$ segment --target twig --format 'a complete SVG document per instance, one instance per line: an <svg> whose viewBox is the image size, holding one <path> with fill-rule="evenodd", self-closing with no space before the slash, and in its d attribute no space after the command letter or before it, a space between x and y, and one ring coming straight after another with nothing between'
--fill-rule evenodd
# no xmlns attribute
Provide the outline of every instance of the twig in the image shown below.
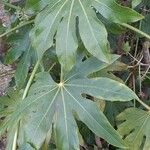
<svg viewBox="0 0 150 150"><path fill-rule="evenodd" d="M150 52L149 54L150 42L149 41L145 41L143 44L143 50L142 48L143 52L143 57L144 63L148 64L149 65L145 67L145 72L143 76L142 77L142 81L144 79L150 68Z"/></svg>
<svg viewBox="0 0 150 150"><path fill-rule="evenodd" d="M139 82L140 94L142 91L142 86L141 73L141 66L139 64L138 72L139 70L138 74L139 72Z"/></svg>
<svg viewBox="0 0 150 150"><path fill-rule="evenodd" d="M10 3L6 2L3 0L1 2L3 5L4 3L4 5L16 10L20 10L22 9L18 6L16 6Z"/></svg>
<svg viewBox="0 0 150 150"><path fill-rule="evenodd" d="M50 72L56 64L56 62L52 64L49 69L48 72Z"/></svg>
<svg viewBox="0 0 150 150"><path fill-rule="evenodd" d="M128 66L129 70L131 68L135 68L135 67L140 65L144 65L144 66L148 64L145 64L141 63L141 62L143 58L143 56L139 59L141 60L138 60L129 53L127 54L131 55L129 56L135 60L133 61L138 61L136 62L138 63L133 66Z"/></svg>
<svg viewBox="0 0 150 150"><path fill-rule="evenodd" d="M138 48L139 41L139 37L137 37L136 42L135 50L134 55L134 57L136 57ZM141 29L142 23L142 19L139 24L139 31Z"/></svg>
<svg viewBox="0 0 150 150"><path fill-rule="evenodd" d="M0 38L5 36L10 33L22 27L32 23L35 21L33 20L29 20L31 21L28 21L24 23L20 24L17 26L11 29L0 35Z"/></svg>
<svg viewBox="0 0 150 150"><path fill-rule="evenodd" d="M133 79L133 90L135 93L135 77L134 73L132 77ZM136 99L132 100L134 101L134 107L136 107Z"/></svg>
<svg viewBox="0 0 150 150"><path fill-rule="evenodd" d="M150 106L149 106L142 101L143 100L137 99L138 102L143 105L146 109L150 111Z"/></svg>
<svg viewBox="0 0 150 150"><path fill-rule="evenodd" d="M100 138L101 137L99 137L95 135L95 141L98 148L98 149L102 149L102 144Z"/></svg>

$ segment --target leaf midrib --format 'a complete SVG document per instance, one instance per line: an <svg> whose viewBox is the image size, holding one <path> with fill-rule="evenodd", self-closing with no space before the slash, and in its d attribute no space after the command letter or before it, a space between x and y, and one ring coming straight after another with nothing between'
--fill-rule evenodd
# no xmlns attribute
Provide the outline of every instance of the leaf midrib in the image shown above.
<svg viewBox="0 0 150 150"><path fill-rule="evenodd" d="M79 2L81 6L82 9L87 21L90 28L92 34L96 42L100 49L101 49L101 48L98 41L97 40L95 36L92 28L89 20L85 9L81 1L79 0Z"/></svg>
<svg viewBox="0 0 150 150"><path fill-rule="evenodd" d="M33 101L26 106L17 113L17 114L21 115L20 114L23 112L30 106L37 101L42 97L50 93L59 87L55 86L54 88L47 92L38 97ZM18 116L19 115L16 116L17 118ZM12 119L13 119L13 118L12 117ZM15 117L15 119L16 119L16 118Z"/></svg>
<svg viewBox="0 0 150 150"><path fill-rule="evenodd" d="M98 125L99 126L104 129L102 130L106 130L104 131L107 132L110 136L110 133L104 128L102 127L104 126L101 126L93 116L85 109L83 105L81 105L78 101L71 93L71 92L68 91L67 88L64 87L65 91L70 95L81 108L92 118L93 118ZM114 138L114 139L116 142L117 143L118 143L118 139Z"/></svg>
<svg viewBox="0 0 150 150"><path fill-rule="evenodd" d="M147 117L145 119L145 120L142 125L138 131L138 132L135 137L133 141L134 144L138 136L147 122L150 116L150 114L147 114L149 115L145 114L145 117L147 115ZM144 116L143 115L143 117L144 117Z"/></svg>
<svg viewBox="0 0 150 150"><path fill-rule="evenodd" d="M65 55L66 59L65 57L65 61L67 60L68 56L67 54L68 52L68 40L69 32L70 24L72 13L74 2L76 0L72 0L72 2L70 8L68 20L67 25L67 29L66 38L66 42ZM65 63L65 65L67 65L66 61Z"/></svg>
<svg viewBox="0 0 150 150"><path fill-rule="evenodd" d="M48 108L42 118L37 126L37 127L34 132L34 136L35 136L37 131L38 131L38 129L46 116L51 108L55 100L55 99L57 96L59 92L60 88L59 87L53 98L49 106L48 107Z"/></svg>
<svg viewBox="0 0 150 150"><path fill-rule="evenodd" d="M69 86L73 87L71 86L78 87L85 88L83 87L88 88L93 88L105 91L113 93L118 94L119 92L112 91L102 88L94 86L91 86L87 85L86 87L86 85L72 84L66 84L64 85ZM126 96L128 95L122 93L118 95ZM120 88L120 90L121 90L121 89Z"/></svg>
<svg viewBox="0 0 150 150"><path fill-rule="evenodd" d="M66 107L64 96L63 89L63 87L61 87L61 93L63 105L64 112L65 126L66 133L67 137L67 143L69 149L69 143L68 130L67 118Z"/></svg>
<svg viewBox="0 0 150 150"><path fill-rule="evenodd" d="M46 42L46 40L47 40L50 33L53 25L55 21L62 9L68 1L69 0L66 0L62 6L58 9L58 11L55 16L54 19L53 19L51 24L49 28L50 29L47 33L44 39L45 39L43 42L47 43ZM54 7L57 3L52 6ZM59 2L60 2L60 1L59 0Z"/></svg>

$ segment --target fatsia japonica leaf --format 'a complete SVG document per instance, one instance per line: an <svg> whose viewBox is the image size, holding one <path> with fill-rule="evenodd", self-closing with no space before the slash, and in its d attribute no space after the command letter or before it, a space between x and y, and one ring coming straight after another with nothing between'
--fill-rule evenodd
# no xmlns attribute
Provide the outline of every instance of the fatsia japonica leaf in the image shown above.
<svg viewBox="0 0 150 150"><path fill-rule="evenodd" d="M3 121L0 122L0 136L3 136L1 135L6 134L5 131L7 132L7 144L5 150L10 150L12 148L14 135L15 135L15 131L17 130L17 124L18 120L16 118L15 122L12 123L14 124L8 124L8 120L11 118L11 114L15 111L16 107L21 100L22 94L22 92L17 92L19 91L12 89L14 88L9 88L7 92L7 95L0 97L0 107L1 105L2 109L0 109L0 118L3 118Z"/></svg>
<svg viewBox="0 0 150 150"><path fill-rule="evenodd" d="M142 1L143 0L132 0L132 7L134 8L139 5Z"/></svg>
<svg viewBox="0 0 150 150"><path fill-rule="evenodd" d="M89 129L99 136L103 138L111 144L121 148L125 148L124 143L119 135L113 128L108 121L105 116L100 110L97 106L95 102L88 100L81 95L86 94L99 98L103 98L104 100L115 101L129 101L138 97L130 89L123 84L113 80L106 78L88 79L90 78L85 77L92 72L98 70L98 65L94 65L99 62L99 69L106 67L103 63L94 58L90 58L90 61L86 61L82 63L78 64L72 70L60 83L56 83L47 72L37 74L35 83L32 85L27 98L18 105L7 122L9 125L13 125L14 121L18 120L18 118L22 118L22 123L26 136L28 142L34 144L38 150L40 148L46 137L49 130L53 127L55 135L55 141L58 149L65 150L79 149L78 128L76 123L76 119L81 121L86 124ZM86 68L89 64L89 70ZM83 69L78 69L82 66Z"/></svg>
<svg viewBox="0 0 150 150"><path fill-rule="evenodd" d="M10 45L10 47L5 57L5 62L6 64L10 64L14 63L14 62L19 60L14 77L15 77L16 84L18 88L22 88L23 87L28 74L29 68L31 64L31 59L34 57L35 60L36 58L34 54L35 51L33 49L31 45L31 42L29 37L29 33L31 29L32 26L26 26L26 27L22 29L17 31L17 33L15 33L9 36L7 40Z"/></svg>
<svg viewBox="0 0 150 150"><path fill-rule="evenodd" d="M125 110L125 111L118 115L117 119L120 121L123 121L123 123L118 126L118 130L121 135L125 137L125 142L126 140L128 144L129 142L130 147L131 148L129 149L136 150L140 149L147 150L150 148L150 129L149 131L150 123L150 112L135 108L129 108Z"/></svg>
<svg viewBox="0 0 150 150"><path fill-rule="evenodd" d="M104 112L105 116L107 117L110 123L114 126L118 125L117 124L116 118L118 114L119 115L123 110L127 109L125 108L133 107L133 102L131 101L127 102L106 102L106 104Z"/></svg>
<svg viewBox="0 0 150 150"><path fill-rule="evenodd" d="M21 150L36 150L36 149L32 147L29 143L26 144L21 146L20 149Z"/></svg>
<svg viewBox="0 0 150 150"><path fill-rule="evenodd" d="M28 74L29 69L31 64L31 60L33 53L33 49L31 47L27 47L29 48L24 53L17 66L17 68L15 74L15 81L18 88L22 88L23 87Z"/></svg>
<svg viewBox="0 0 150 150"><path fill-rule="evenodd" d="M48 73L40 73L38 75L36 83L32 85L29 95L23 102L19 108L16 113L20 114L22 110L25 110L26 118L24 127L26 131L27 136L30 142L37 146L39 149L52 125L52 122L54 122L54 126L56 142L57 148L63 150L79 149L79 143L77 135L77 126L75 120L74 115L88 126L94 133L108 141L109 143L118 147L124 147L123 142L120 137L117 133L111 126L102 112L98 108L94 102L87 100L82 97L82 93L87 93L93 96L99 97L102 96L107 100L111 100L113 101L117 100L124 101L130 100L136 96L126 87L124 85L120 86L118 82L109 79L101 78L96 80L88 79L75 79L73 80L69 79L64 82L58 84L53 81ZM110 85L113 86L113 90L110 89Z"/></svg>
<svg viewBox="0 0 150 150"><path fill-rule="evenodd" d="M30 42L29 36L29 32L31 28L28 26L26 27L21 30L17 30L16 33L15 33L11 35L7 38L8 43L10 46L10 47L7 53L6 54L5 59L5 63L10 64L11 64L17 60L22 54L24 52L29 48Z"/></svg>
<svg viewBox="0 0 150 150"><path fill-rule="evenodd" d="M37 12L41 10L46 6L47 6L50 1L51 0L26 0L26 2L25 9L27 14L35 14L33 13Z"/></svg>
<svg viewBox="0 0 150 150"><path fill-rule="evenodd" d="M148 34L150 34L150 30L149 26L150 22L150 14L148 14L144 17L146 18L142 21L141 29L142 31Z"/></svg>
<svg viewBox="0 0 150 150"><path fill-rule="evenodd" d="M113 22L121 24L121 23L132 22L142 19L142 16L129 8L123 7L114 2L114 0L52 0L47 3L47 7L37 15L34 28L31 33L32 42L38 53L39 58L41 58L44 52L51 47L54 43L54 36L56 39L56 52L58 56L60 62L63 67L67 71L71 69L75 62L76 52L78 45L78 39L76 33L77 29L79 29L79 33L82 41L85 47L92 55L105 62L110 62L109 46L107 39L107 32L102 22L96 17L95 9L104 17L109 20ZM41 1L37 2L37 4L33 5L33 10L35 5L41 5Z"/></svg>
<svg viewBox="0 0 150 150"><path fill-rule="evenodd" d="M91 58L86 59L88 60L82 61L82 58L77 59L77 63L76 64L73 68L65 77L66 81L67 79L68 78L79 78L88 76L89 78L89 74L90 75L94 72L102 70L108 67L110 65L106 63L105 63L101 61L100 61L94 57L89 57ZM119 58L118 55L112 55L111 65L113 63Z"/></svg>

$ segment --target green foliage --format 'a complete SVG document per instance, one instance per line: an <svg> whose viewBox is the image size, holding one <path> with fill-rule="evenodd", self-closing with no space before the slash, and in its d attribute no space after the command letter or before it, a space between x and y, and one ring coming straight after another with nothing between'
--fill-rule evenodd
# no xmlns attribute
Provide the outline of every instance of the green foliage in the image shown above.
<svg viewBox="0 0 150 150"><path fill-rule="evenodd" d="M65 0L62 1L56 0L49 2L47 7L43 11L37 15L35 22L35 26L31 32L31 36L32 42L34 47L37 51L39 59L42 57L43 53L53 45L54 35L56 39L56 52L60 62L64 70L70 70L75 63L76 51L78 47L78 43L76 35L76 29L78 23L79 33L82 41L87 50L94 56L101 60L105 62L110 62L109 49L107 38L107 32L104 26L101 21L97 19L94 8L104 17L109 20L116 23L120 23L133 22L143 18L142 16L132 10L128 8L122 7L118 5L112 0L100 1L102 0L90 0L85 2L72 0L71 1ZM41 5L41 1L38 2L34 2L36 3L33 7ZM30 8L31 10L31 5Z"/></svg>
<svg viewBox="0 0 150 150"><path fill-rule="evenodd" d="M31 29L31 26L27 26L21 30L18 30L16 34L10 35L11 36L7 39L10 45L10 47L7 53L5 58L5 62L6 64L10 64L14 63L14 62L19 60L15 74L16 87L21 88L23 87L28 74L29 68L31 64L31 60L33 59L35 60L36 58L34 52L35 54L35 52L32 47L31 42L29 38L29 33Z"/></svg>
<svg viewBox="0 0 150 150"><path fill-rule="evenodd" d="M125 85L107 78L89 79L85 77L92 71L95 71L100 68L104 66L104 63L100 62L94 58L90 58L90 60L87 60L76 67L69 73L64 82L57 83L53 81L53 80L48 73L40 73L37 75L36 82L32 86L30 90L27 98L23 101L16 107L14 112L10 115L9 120L6 116L6 123L2 127L3 130L6 126L8 128L15 125L19 118L25 118L26 123L24 129L27 135L28 140L35 145L38 150L44 141L46 137L47 133L52 127L52 122L54 123L55 137L58 149L78 149L79 143L77 135L77 126L74 119L75 114L76 118L82 121L96 134L100 136L106 140L110 143L118 147L124 147L123 142L120 137L111 126L104 115L93 102L88 101L81 95L85 94L111 101L129 101L134 98L138 99L136 95L127 87ZM87 65L89 65L88 70Z"/></svg>
<svg viewBox="0 0 150 150"><path fill-rule="evenodd" d="M142 1L143 0L132 0L132 7L134 8L139 5Z"/></svg>
<svg viewBox="0 0 150 150"><path fill-rule="evenodd" d="M146 33L150 34L150 30L149 26L150 22L150 14L148 14L144 17L146 18L142 21L141 30L144 31Z"/></svg>
<svg viewBox="0 0 150 150"><path fill-rule="evenodd" d="M118 126L118 130L121 135L125 137L125 141L130 145L130 149L135 150L142 148L144 150L145 150L149 149L150 145L150 138L149 140L150 133L149 129L150 123L150 112L145 111L135 108L129 108L125 110L125 111L118 115L118 120L121 121L125 121L120 125Z"/></svg>
<svg viewBox="0 0 150 150"><path fill-rule="evenodd" d="M112 50L116 45L114 38L112 43L107 40L111 38L111 34L121 34L126 31L123 27L127 27L150 39L148 26L149 22L149 13L142 22L143 16L134 10L123 6L113 0L27 0L23 3L16 3L15 5L2 1L7 11L11 12L11 28L9 29L0 26L0 30L6 30L5 34L0 34L0 38L6 35L5 39L7 43L8 50L5 54L4 59L4 63L16 66L16 70L12 81L4 97L0 97L0 131L0 135L7 133L7 145L6 150L14 150L18 149L25 150L46 150L50 149L67 150L79 150L81 146L92 144L93 150L95 146L95 136L103 139L109 144L122 149L133 149L137 150L144 145L144 149L149 148L149 134L148 127L149 112L138 108L127 108L133 106L132 100L134 100L134 106L136 100L142 104L146 109L150 110L149 106L140 100L138 96L124 83L124 78L119 73L123 71L127 73L132 66L121 62L120 55L112 54ZM127 55L132 49L130 41L123 41L122 48ZM141 31L127 24L141 20ZM141 0L133 0L132 3L133 8L139 6ZM117 114L119 121L124 121L118 126L118 130L115 130L117 126L116 119ZM93 142L88 142L91 137ZM137 123L132 123L134 119ZM148 1L142 1L147 4Z"/></svg>

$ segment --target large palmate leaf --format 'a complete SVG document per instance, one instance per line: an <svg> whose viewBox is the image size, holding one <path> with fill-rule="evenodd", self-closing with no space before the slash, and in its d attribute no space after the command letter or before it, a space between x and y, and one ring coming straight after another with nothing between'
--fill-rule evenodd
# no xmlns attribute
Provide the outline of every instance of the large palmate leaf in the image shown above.
<svg viewBox="0 0 150 150"><path fill-rule="evenodd" d="M117 126L119 127L118 131L120 132L122 136L125 136L125 140L129 143L130 147L131 150L139 150L137 149L149 150L150 146L150 129L149 131L150 124L150 112L142 110L135 108L128 108L118 116L118 120L123 121L124 121L121 125Z"/></svg>
<svg viewBox="0 0 150 150"><path fill-rule="evenodd" d="M60 62L65 70L70 70L75 62L76 52L78 46L78 42L76 34L77 29L79 29L79 33L83 43L86 48L92 55L105 62L110 62L109 48L107 38L107 32L103 24L97 17L95 13L95 9L104 17L110 21L117 23L121 23L132 22L142 19L142 16L132 10L128 8L123 7L115 3L114 0L48 0L47 3L47 7L41 12L37 15L34 28L32 31L31 36L33 45L37 50L39 58L41 58L44 52L52 46L54 42L54 36L56 39L56 52L58 56ZM33 6L33 8L30 4L30 8L37 9L37 5L40 9L45 3L41 1L36 1Z"/></svg>
<svg viewBox="0 0 150 150"><path fill-rule="evenodd" d="M99 136L103 138L109 142L109 143L118 147L125 148L124 142L123 142L118 134L112 127L108 121L105 116L99 109L95 103L90 100L88 100L84 97L81 96L87 94L99 98L103 98L104 100L115 101L128 101L134 98L137 99L137 96L127 87L125 85L111 79L105 78L90 79L86 77L90 73L106 67L106 64L103 63L94 58L89 58L91 59L79 64L72 69L72 70L60 83L56 83L47 72L39 73L36 78L36 82L32 85L29 93L27 98L18 105L17 104L16 109L12 114L0 128L5 128L16 125L16 122L18 122L18 118L22 118L21 123L22 123L22 127L25 133L26 141L35 145L36 148L39 149L47 136L47 134L52 127L53 126L57 148L61 150L66 150L79 149L78 128L76 123L76 119L81 121L86 124L89 129ZM82 69L79 68L82 67Z"/></svg>

